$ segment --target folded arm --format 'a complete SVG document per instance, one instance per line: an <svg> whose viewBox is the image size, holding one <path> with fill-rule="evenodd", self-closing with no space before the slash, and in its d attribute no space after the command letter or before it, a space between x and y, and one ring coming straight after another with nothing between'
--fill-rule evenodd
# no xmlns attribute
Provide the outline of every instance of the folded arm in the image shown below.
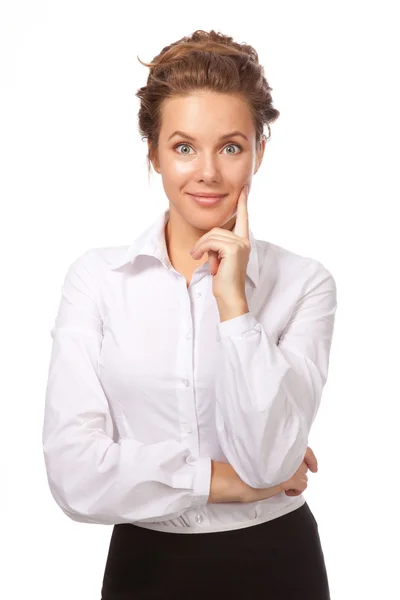
<svg viewBox="0 0 400 600"><path fill-rule="evenodd" d="M73 520L87 523L114 524L143 520L165 520L179 515L187 509L207 504L210 491L211 471L211 457L190 460L190 450L178 441L170 440L146 445L133 439L118 439L116 420L98 377L98 363L102 340L102 320L99 312L98 291L94 262L89 249L69 267L62 289L62 296L55 325L51 332L53 342L47 384L42 440L44 456L50 490L59 507Z"/></svg>
<svg viewBox="0 0 400 600"><path fill-rule="evenodd" d="M336 284L331 274L318 263L311 273L304 294L298 300L292 315L277 343L268 336L262 325L251 311L231 319L219 323L217 335L219 351L216 373L216 427L220 444L228 461L244 482L254 488L263 488L278 485L292 476L302 463L308 444L309 432L317 414L328 373L329 357L333 333L336 307Z"/></svg>

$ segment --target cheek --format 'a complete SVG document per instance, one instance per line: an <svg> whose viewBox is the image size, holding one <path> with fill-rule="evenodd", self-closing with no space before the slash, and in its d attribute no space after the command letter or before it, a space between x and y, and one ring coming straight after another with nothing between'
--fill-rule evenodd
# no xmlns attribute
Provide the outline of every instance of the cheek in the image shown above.
<svg viewBox="0 0 400 600"><path fill-rule="evenodd" d="M227 160L221 163L221 172L225 175L229 177L234 180L238 180L242 179L251 171L252 167L252 161L250 153L245 153L244 155L238 156L234 159L232 156L231 160Z"/></svg>
<svg viewBox="0 0 400 600"><path fill-rule="evenodd" d="M251 167L251 163L242 163L235 165L235 168L230 169L229 173L225 173L225 179L230 182L231 186L236 189L241 189L246 182L251 178L252 169Z"/></svg>
<svg viewBox="0 0 400 600"><path fill-rule="evenodd" d="M187 165L178 164L177 162L162 166L161 173L164 187L165 187L171 190L185 186L187 182L191 175L191 173Z"/></svg>
<svg viewBox="0 0 400 600"><path fill-rule="evenodd" d="M184 177L187 175L192 173L194 169L192 165L188 162L179 161L175 161L171 166L171 174L177 177Z"/></svg>
<svg viewBox="0 0 400 600"><path fill-rule="evenodd" d="M193 165L190 164L190 162L186 162L182 160L176 159L173 154L162 155L162 159L160 162L160 168L164 181L172 183L178 179L183 178L189 174L193 172Z"/></svg>

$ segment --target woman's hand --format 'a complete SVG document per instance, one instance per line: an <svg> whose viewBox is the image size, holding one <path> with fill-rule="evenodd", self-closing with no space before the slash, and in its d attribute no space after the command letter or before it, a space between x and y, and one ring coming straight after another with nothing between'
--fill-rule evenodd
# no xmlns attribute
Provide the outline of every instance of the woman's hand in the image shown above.
<svg viewBox="0 0 400 600"><path fill-rule="evenodd" d="M281 491L285 491L286 496L297 496L301 494L307 487L308 483L308 478L307 474L308 468L306 463L304 459L300 466L293 476L288 480L279 485Z"/></svg>
<svg viewBox="0 0 400 600"><path fill-rule="evenodd" d="M251 245L249 237L249 220L247 204L249 185L242 187L237 203L236 221L232 231L222 228L214 227L200 238L195 244L190 252L194 260L200 260L206 251L208 255L208 260L212 277L212 291L214 296L221 305L234 305L241 302L246 301L245 287L247 267L251 251Z"/></svg>
<svg viewBox="0 0 400 600"><path fill-rule="evenodd" d="M313 472L318 472L318 467L317 460L313 452L310 447L307 447L306 453L303 461L298 469L290 479L280 485L281 491L285 491L286 496L298 496L307 488L308 480L307 472L309 468Z"/></svg>
<svg viewBox="0 0 400 600"><path fill-rule="evenodd" d="M274 487L258 489L259 488L252 488L243 482L240 501L245 503L259 501L266 499L284 491L287 496L299 496L307 487L308 479L307 474L308 468L313 472L318 472L318 465L317 460L311 448L307 447L304 459L297 471L290 479Z"/></svg>

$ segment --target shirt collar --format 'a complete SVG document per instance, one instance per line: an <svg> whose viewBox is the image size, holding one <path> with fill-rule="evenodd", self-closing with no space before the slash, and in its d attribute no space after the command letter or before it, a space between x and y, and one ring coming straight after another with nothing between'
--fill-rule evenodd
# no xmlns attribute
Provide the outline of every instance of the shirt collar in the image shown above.
<svg viewBox="0 0 400 600"><path fill-rule="evenodd" d="M129 263L134 261L137 256L142 255L152 256L160 260L167 265L171 264L168 254L165 237L165 226L169 218L169 208L162 212L150 226L136 238L132 244L124 254L111 264L111 270L117 269ZM256 287L259 280L259 265L256 241L250 228L249 230L249 238L251 246L251 250L247 268L247 274L253 282Z"/></svg>

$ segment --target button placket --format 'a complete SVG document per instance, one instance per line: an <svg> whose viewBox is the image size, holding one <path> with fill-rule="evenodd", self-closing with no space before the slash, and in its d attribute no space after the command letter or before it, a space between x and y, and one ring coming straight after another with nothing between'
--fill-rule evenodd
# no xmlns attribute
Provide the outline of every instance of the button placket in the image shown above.
<svg viewBox="0 0 400 600"><path fill-rule="evenodd" d="M194 394L194 377L193 364L194 342L194 332L195 324L201 311L201 303L204 298L204 293L201 291L195 291L198 283L194 276L189 287L184 290L188 292L186 298L188 303L186 309L188 308L188 317L187 322L183 323L182 341L185 351L180 354L179 367L183 370L181 379L183 391L181 396L182 408L181 412L180 429L182 433L182 438L186 440L187 446L191 453L186 459L187 465L195 465L198 459L199 445L196 426L196 414Z"/></svg>

